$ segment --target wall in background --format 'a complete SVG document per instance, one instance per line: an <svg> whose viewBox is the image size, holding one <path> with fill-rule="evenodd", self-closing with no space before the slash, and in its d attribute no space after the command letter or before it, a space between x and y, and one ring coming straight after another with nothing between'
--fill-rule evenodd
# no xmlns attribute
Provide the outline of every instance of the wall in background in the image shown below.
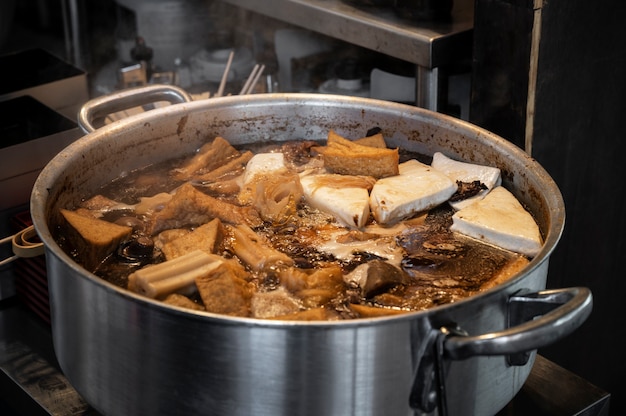
<svg viewBox="0 0 626 416"><path fill-rule="evenodd" d="M623 156L624 116L626 109L626 36L621 27L626 11L626 3L614 0L602 3L560 0L537 2L530 0L476 0L476 18L472 102L470 114L471 121L499 134L525 149L527 124L532 122L532 155L545 167L560 187L566 204L566 226L561 240L550 260L548 287L588 286L594 294L594 309L589 319L572 335L540 351L542 355L611 393L611 414L626 414L626 388L623 382L626 366L623 353L626 347L618 334L624 312L623 295L626 291L626 282L623 261L626 244L626 221L623 214L626 191ZM537 65L536 87L532 88L535 108L534 118L527 117L526 100L533 96L528 94L528 72L532 62L531 54L532 30L537 5L541 6L541 26Z"/></svg>

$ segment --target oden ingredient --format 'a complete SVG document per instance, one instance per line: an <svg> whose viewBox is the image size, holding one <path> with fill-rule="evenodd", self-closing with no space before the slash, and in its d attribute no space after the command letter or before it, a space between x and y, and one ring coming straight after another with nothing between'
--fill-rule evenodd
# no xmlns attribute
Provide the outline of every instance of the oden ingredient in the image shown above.
<svg viewBox="0 0 626 416"><path fill-rule="evenodd" d="M109 184L73 211L63 210L69 230L61 245L88 269L111 282L144 296L190 310L261 319L302 320L352 319L410 312L456 301L486 289L516 274L541 247L541 238L535 221L510 192L501 187L499 169L456 161L436 153L431 166L410 157L399 160L398 149L387 149L381 133L351 141L331 130L325 142L286 141L255 148L237 149L222 137L210 141L189 158L143 169ZM89 237L84 230L97 226L105 241ZM76 250L81 244L89 250Z"/></svg>

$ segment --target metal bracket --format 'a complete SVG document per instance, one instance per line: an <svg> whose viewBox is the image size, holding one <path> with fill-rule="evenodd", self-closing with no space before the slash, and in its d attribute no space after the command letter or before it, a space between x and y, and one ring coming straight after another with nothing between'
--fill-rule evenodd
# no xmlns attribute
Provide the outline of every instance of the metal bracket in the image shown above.
<svg viewBox="0 0 626 416"><path fill-rule="evenodd" d="M426 341L427 346L421 358L414 378L414 382L409 400L410 408L423 412L430 413L437 409L437 416L448 416L446 397L445 376L447 369L445 365L446 361L444 358L444 342L447 337L452 336L467 336L466 332L454 325L441 327L440 329L431 331L430 335Z"/></svg>

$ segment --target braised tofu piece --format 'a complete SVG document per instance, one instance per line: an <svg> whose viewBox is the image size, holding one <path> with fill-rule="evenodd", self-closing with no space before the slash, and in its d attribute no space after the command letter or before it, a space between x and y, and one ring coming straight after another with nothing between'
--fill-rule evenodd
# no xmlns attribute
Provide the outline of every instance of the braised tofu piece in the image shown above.
<svg viewBox="0 0 626 416"><path fill-rule="evenodd" d="M405 219L432 208L448 200L457 190L457 186L452 180L442 173L431 167L413 159L399 165L399 175L389 177L378 180L374 186L370 195L370 209L377 222L381 224L392 224L400 220Z"/></svg>
<svg viewBox="0 0 626 416"><path fill-rule="evenodd" d="M330 172L339 174L371 176L377 178L381 178L398 175L399 154L398 149L393 149L374 147L349 140L343 137L332 130L328 133L327 145L313 148L315 151L322 155L324 161L324 165Z"/></svg>
<svg viewBox="0 0 626 416"><path fill-rule="evenodd" d="M278 320L301 321L324 321L335 320L339 319L337 312L330 309L319 307L321 308L317 308L299 311L291 314L275 316L269 319Z"/></svg>
<svg viewBox="0 0 626 416"><path fill-rule="evenodd" d="M250 316L251 302L253 291L248 282L236 276L228 266L221 266L201 276L196 278L196 285L204 305L208 312L233 316L238 316L245 317Z"/></svg>
<svg viewBox="0 0 626 416"><path fill-rule="evenodd" d="M84 267L90 271L94 271L100 263L118 248L118 246L129 238L132 232L132 228L127 226L122 226L96 218L82 215L73 211L62 209L61 213L68 225L66 237L69 243L77 253Z"/></svg>
<svg viewBox="0 0 626 416"><path fill-rule="evenodd" d="M226 179L231 179L242 174L247 164L253 155L251 151L246 151L237 156L230 159L225 164L199 176L195 177L196 180L202 182L207 182L222 181Z"/></svg>
<svg viewBox="0 0 626 416"><path fill-rule="evenodd" d="M100 213L108 211L114 209L129 209L130 207L113 200L102 195L95 195L95 196L85 201L80 204L80 208L82 208Z"/></svg>
<svg viewBox="0 0 626 416"><path fill-rule="evenodd" d="M251 308L252 316L256 318L271 318L277 316L295 313L302 309L302 304L297 298L282 287L278 287L277 289L269 291L260 292L256 292L251 299Z"/></svg>
<svg viewBox="0 0 626 416"><path fill-rule="evenodd" d="M149 229L152 235L167 229L199 226L217 218L226 223L237 224L248 224L252 226L259 225L261 221L256 210L250 207L244 207L232 204L223 200L209 196L197 189L190 183L186 183L177 189L176 193L163 209L153 216Z"/></svg>
<svg viewBox="0 0 626 416"><path fill-rule="evenodd" d="M325 306L334 298L340 295L345 288L343 280L341 267L336 266L332 266L319 269L314 269L314 271L298 269L294 267L285 269L277 272L282 286L300 299L301 304L309 308L315 308Z"/></svg>
<svg viewBox="0 0 626 416"><path fill-rule="evenodd" d="M397 315L406 313L411 311L397 308L385 307L381 307L371 306L359 304L350 304L349 306L352 311L357 314L358 317L363 318L374 318L378 317L385 316Z"/></svg>
<svg viewBox="0 0 626 416"><path fill-rule="evenodd" d="M329 174L306 175L300 179L307 202L314 207L330 214L339 222L349 227L363 228L369 219L370 210L369 203L369 190L373 185L373 177L358 177L347 175Z"/></svg>
<svg viewBox="0 0 626 416"><path fill-rule="evenodd" d="M164 244L162 250L167 260L173 259L180 256L198 249L210 253L215 253L215 250L223 238L223 229L221 221L217 218L211 221L198 227L191 232Z"/></svg>
<svg viewBox="0 0 626 416"><path fill-rule="evenodd" d="M376 134L358 139L354 140L354 143L361 145L366 146L377 148L387 148L386 142L382 133L376 133Z"/></svg>
<svg viewBox="0 0 626 416"><path fill-rule="evenodd" d="M225 139L218 136L212 141L201 147L196 155L192 158L183 166L176 170L176 177L180 180L188 180L195 174L208 172L217 168L227 163L230 158L239 156L239 152Z"/></svg>
<svg viewBox="0 0 626 416"><path fill-rule="evenodd" d="M163 302L170 305L198 311L203 311L205 310L203 306L195 302L186 296L177 293L173 293L166 297Z"/></svg>
<svg viewBox="0 0 626 416"><path fill-rule="evenodd" d="M500 185L494 189L481 200L455 213L452 218L453 222L451 230L499 247L532 257L538 254L542 246L542 239L539 228L533 217L521 204L512 193Z"/></svg>
<svg viewBox="0 0 626 416"><path fill-rule="evenodd" d="M493 167L480 165L458 161L452 159L437 151L433 156L433 160L431 166L445 174L456 183L467 184L477 182L481 185L473 195L456 199L451 198L449 202L452 207L456 210L462 209L483 198L492 189L501 184L501 174L500 169ZM459 191L465 186L461 185Z"/></svg>

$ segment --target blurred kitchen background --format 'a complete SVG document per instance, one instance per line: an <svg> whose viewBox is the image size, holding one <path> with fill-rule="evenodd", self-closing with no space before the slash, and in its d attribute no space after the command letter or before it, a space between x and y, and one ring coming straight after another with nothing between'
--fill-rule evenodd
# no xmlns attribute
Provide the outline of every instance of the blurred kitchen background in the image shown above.
<svg viewBox="0 0 626 416"><path fill-rule="evenodd" d="M385 51L386 46L374 45L382 40L372 38L364 41L366 48L323 33L337 30L332 23L315 23L320 29L316 32L235 6L238 1L226 2L198 0L181 1L103 0L92 2L68 1L34 1L18 2L10 0L3 6L9 11L3 12L9 22L3 27L5 40L1 46L3 52L18 51L34 43L88 73L90 96L109 93L119 88L140 82L175 83L194 93L216 92L227 62L228 54L232 49L234 53L225 93L237 93L256 63L264 65L263 77L257 84L256 92L288 91L305 92L326 92L383 98L412 103L416 102L415 63L397 58ZM469 86L472 14L473 2L469 0L459 0L453 12L454 24L441 35L432 30L417 33L412 37L431 36L445 45L433 48L434 40L420 41L435 52L436 56L425 56L432 52L426 49L398 53L427 66L447 64L441 71L453 72L441 85L441 95L446 110L467 119L469 107ZM133 55L139 38L143 39L143 49L151 56L147 59ZM132 69L142 60L147 63L145 80ZM399 19L392 9L384 11L397 23L410 27L412 21ZM332 2L338 10L360 2ZM452 41L465 44L455 49ZM449 79L453 87L448 91ZM272 8L261 6L259 10Z"/></svg>
<svg viewBox="0 0 626 416"><path fill-rule="evenodd" d="M587 286L594 294L594 312L580 330L538 353L611 395L611 415L626 413L624 342L618 331L619 324L626 314L623 308L626 276L621 260L626 249L625 186L621 159L624 137L621 114L626 110L626 44L622 21L626 13L626 2L611 0L600 2L561 0L457 0L446 3L452 8L417 14L393 1L321 1L299 2L239 0L92 0L1 0L0 5L0 103L17 98L13 92L34 88L43 94L36 98L62 117L52 123L64 134L60 144L80 136L74 123L76 112L87 99L146 82L178 84L196 96L211 96L217 92L230 52L234 50L224 94L238 94L256 64L265 66L253 92L320 92L372 97L418 105L475 123L503 136L534 156L553 176L565 197L567 216L564 236L551 258L548 287ZM27 207L27 189L13 201L3 193L1 209L3 222ZM0 185L6 187L18 168L0 168ZM6 105L0 118L5 125L16 118ZM313 4L307 15L304 8L283 3ZM0 126L4 141L11 130ZM48 137L59 131L34 133ZM7 152L0 163L8 166ZM11 231L3 225L1 237ZM11 102L11 111L22 108Z"/></svg>

